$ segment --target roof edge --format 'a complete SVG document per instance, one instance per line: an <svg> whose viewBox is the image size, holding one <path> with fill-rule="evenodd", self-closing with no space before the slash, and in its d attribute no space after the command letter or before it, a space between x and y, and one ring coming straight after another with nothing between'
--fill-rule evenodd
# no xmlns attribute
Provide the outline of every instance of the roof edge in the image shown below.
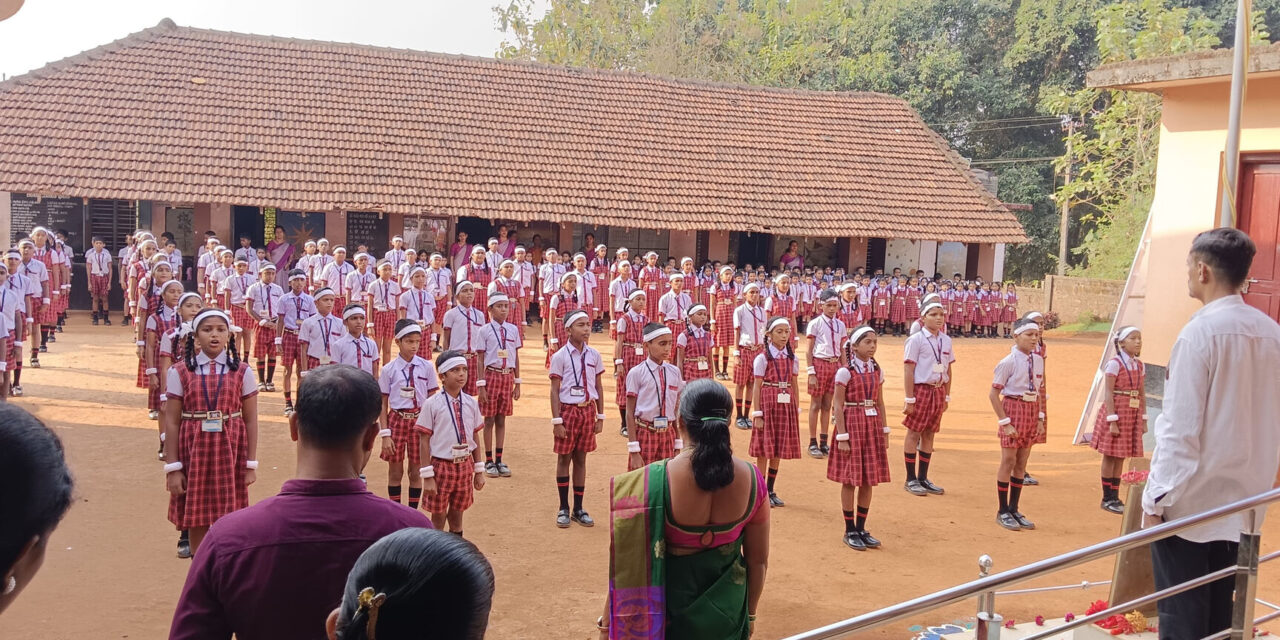
<svg viewBox="0 0 1280 640"><path fill-rule="evenodd" d="M165 17L155 26L131 34L111 42L47 64L23 74L16 75L0 83L0 91L5 91L34 80L49 76L67 67L82 63L131 45L149 41L156 36L181 29L172 19Z"/></svg>
<svg viewBox="0 0 1280 640"><path fill-rule="evenodd" d="M1086 87L1100 89L1125 89L1158 90L1160 83L1201 80L1230 76L1234 48L1219 48L1169 56L1117 62L1101 65L1086 75ZM1280 71L1280 42L1249 48L1248 72L1253 73Z"/></svg>

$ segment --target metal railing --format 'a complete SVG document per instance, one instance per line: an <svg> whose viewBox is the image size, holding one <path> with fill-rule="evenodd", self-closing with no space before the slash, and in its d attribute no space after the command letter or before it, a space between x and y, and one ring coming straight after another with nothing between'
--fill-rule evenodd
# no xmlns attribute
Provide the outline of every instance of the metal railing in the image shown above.
<svg viewBox="0 0 1280 640"><path fill-rule="evenodd" d="M1280 617L1279 610L1254 619L1253 614L1259 565L1280 556L1280 551L1259 557L1258 509L1280 500L1280 489L1273 490L1189 517L1169 522L993 575L988 575L991 565L990 558L984 555L979 561L980 577L976 580L788 637L786 640L825 640L843 638L897 621L916 617L929 611L975 598L979 605L975 637L981 640L998 640L1003 619L994 611L997 590L1148 544L1232 515L1248 511L1248 528L1241 534L1236 564L1170 587L1027 636L1023 640L1040 640L1156 601L1231 576L1235 576L1235 594L1231 628L1208 638L1252 639L1254 625Z"/></svg>

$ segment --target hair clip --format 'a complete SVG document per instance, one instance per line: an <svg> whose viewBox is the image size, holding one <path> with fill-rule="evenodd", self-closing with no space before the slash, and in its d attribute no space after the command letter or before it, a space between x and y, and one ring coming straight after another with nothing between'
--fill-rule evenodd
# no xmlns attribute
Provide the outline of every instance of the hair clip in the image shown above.
<svg viewBox="0 0 1280 640"><path fill-rule="evenodd" d="M366 611L368 616L368 620L366 624L366 634L369 640L376 640L376 627L379 609L385 602L387 598L386 593L379 593L375 594L372 587L365 587L360 592L358 596L358 605L357 612L362 611Z"/></svg>

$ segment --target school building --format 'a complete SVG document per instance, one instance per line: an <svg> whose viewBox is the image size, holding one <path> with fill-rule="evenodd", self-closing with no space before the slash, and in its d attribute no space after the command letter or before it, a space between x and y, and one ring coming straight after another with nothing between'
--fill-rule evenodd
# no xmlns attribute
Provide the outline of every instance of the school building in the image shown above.
<svg viewBox="0 0 1280 640"><path fill-rule="evenodd" d="M518 241L532 248L580 249L586 232L609 246L705 260L774 265L793 239L802 245L808 266L902 267L1001 279L1005 245L1027 240L1014 214L971 175L968 164L901 99L881 94L801 91L704 82L356 45L220 32L178 26L166 20L151 28L0 84L0 211L9 211L0 232L10 240L36 223L68 228L78 254L90 235L105 235L113 251L134 226L175 233L179 250L189 258L208 229L229 245L245 233L259 246L278 223L297 244L324 236L336 244L384 249L393 235L403 235L417 248L445 253L459 230L481 243L507 222Z"/></svg>

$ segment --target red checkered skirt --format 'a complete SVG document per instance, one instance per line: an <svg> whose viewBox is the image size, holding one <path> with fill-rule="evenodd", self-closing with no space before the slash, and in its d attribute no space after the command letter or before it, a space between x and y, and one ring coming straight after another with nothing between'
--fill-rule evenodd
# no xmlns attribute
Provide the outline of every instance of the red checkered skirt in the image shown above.
<svg viewBox="0 0 1280 640"><path fill-rule="evenodd" d="M247 458L247 434L243 418L229 418L224 420L223 431L207 433L202 431L200 419L183 419L180 424L177 460L183 462L186 479L186 491L182 496L170 496L168 518L179 530L212 525L219 517L248 506L248 488L243 475ZM203 394L193 392L198 386L197 375L180 366L177 370L187 394L181 399L183 412L222 411L227 414L241 411L242 403L240 396L243 377L249 368L242 366L228 373L214 407L206 406Z"/></svg>
<svg viewBox="0 0 1280 640"><path fill-rule="evenodd" d="M888 444L882 416L865 416L865 406L846 404L844 411L845 424L850 437L849 443L850 451L842 451L839 442L833 442L828 459L827 476L829 480L852 486L872 486L890 481L890 474L887 449Z"/></svg>
<svg viewBox="0 0 1280 640"><path fill-rule="evenodd" d="M230 308L233 324L247 330L252 327L256 326L256 323L248 313L243 305L235 305Z"/></svg>
<svg viewBox="0 0 1280 640"><path fill-rule="evenodd" d="M1116 413L1119 418L1117 424L1120 434L1111 436L1104 404L1099 410L1090 444L1092 448L1107 456L1126 458L1131 457L1140 457L1144 455L1142 438L1145 425L1146 405L1145 394L1141 393L1145 386L1145 370L1139 375L1135 376L1131 384L1127 376L1116 377L1115 391L1140 391L1138 408L1129 407L1131 396L1125 395L1114 395Z"/></svg>
<svg viewBox="0 0 1280 640"><path fill-rule="evenodd" d="M389 410L386 416L387 427L392 431L393 451L390 455L381 452L379 457L383 460L392 463L399 463L407 459L409 463L410 473L416 473L421 461L420 440L420 432L415 426L420 411L402 412L413 417L403 417L396 410Z"/></svg>
<svg viewBox="0 0 1280 640"><path fill-rule="evenodd" d="M919 433L937 433L940 429L940 425L946 394L945 386L935 386L924 384L914 384L914 396L916 401L913 413L905 416L903 423L908 430Z"/></svg>
<svg viewBox="0 0 1280 640"><path fill-rule="evenodd" d="M713 374L710 355L697 356L702 360L697 360L686 354L682 368L682 374L683 380L687 383L697 379L711 378ZM699 361L706 365L706 369L698 369Z"/></svg>
<svg viewBox="0 0 1280 640"><path fill-rule="evenodd" d="M105 275L91 275L89 277L89 290L92 297L103 297L107 296L110 289L111 280L109 276Z"/></svg>
<svg viewBox="0 0 1280 640"><path fill-rule="evenodd" d="M34 310L33 313L35 324L48 326L56 323L57 312L52 302L52 298L50 304L43 304L40 294L38 294L32 298Z"/></svg>
<svg viewBox="0 0 1280 640"><path fill-rule="evenodd" d="M483 417L508 416L513 414L514 371L504 373L487 367L484 372L486 384L485 388L484 401L479 404Z"/></svg>
<svg viewBox="0 0 1280 640"><path fill-rule="evenodd" d="M1002 396L1002 406L1007 417L1012 420L1011 424L997 427L1001 448L1012 449L1028 448L1035 443L1038 420L1039 402L1025 402L1018 398L1007 396Z"/></svg>
<svg viewBox="0 0 1280 640"><path fill-rule="evenodd" d="M1002 306L1000 322L1005 323L1014 323L1018 318L1018 314L1016 304L1016 298L1012 304L1005 304Z"/></svg>
<svg viewBox="0 0 1280 640"><path fill-rule="evenodd" d="M886 296L874 297L872 301L872 318L876 320L886 320L890 317L889 306L889 298Z"/></svg>
<svg viewBox="0 0 1280 640"><path fill-rule="evenodd" d="M733 379L735 385L749 386L753 384L755 380L753 364L757 355L761 354L761 347L757 347L749 350L745 348L739 347L738 350L739 355L734 368Z"/></svg>
<svg viewBox="0 0 1280 640"><path fill-rule="evenodd" d="M918 295L914 292L909 292L906 297L906 303L905 314L906 318L914 320L920 317L921 301Z"/></svg>
<svg viewBox="0 0 1280 640"><path fill-rule="evenodd" d="M735 308L733 303L735 294L732 290L724 291L717 287L713 300L713 318L715 322L713 332L716 346L727 347L735 343L735 333L733 323L733 317Z"/></svg>
<svg viewBox="0 0 1280 640"><path fill-rule="evenodd" d="M672 427L661 430L654 430L637 420L637 431L636 436L641 448L642 465L647 465L654 462L674 457L675 453L674 447L676 430ZM632 464L628 454L628 472L640 467Z"/></svg>
<svg viewBox="0 0 1280 640"><path fill-rule="evenodd" d="M464 353L463 355L467 362L468 376L466 383L464 384L463 391L469 395L475 396L477 388L476 384L482 374L482 366L478 359L478 354L474 352L469 353Z"/></svg>
<svg viewBox="0 0 1280 640"><path fill-rule="evenodd" d="M261 325L256 327L253 349L253 357L259 359L270 356L272 357L276 356L278 352L275 344L276 330L274 325Z"/></svg>
<svg viewBox="0 0 1280 640"><path fill-rule="evenodd" d="M397 311L393 310L379 311L375 309L373 320L374 324L373 333L373 337L377 339L389 339L394 338L395 331L394 328L398 318Z"/></svg>
<svg viewBox="0 0 1280 640"><path fill-rule="evenodd" d="M664 361L674 363L676 354L675 336L679 335L680 333L684 332L686 324L684 320L678 321L664 321L664 325L672 331L672 347Z"/></svg>
<svg viewBox="0 0 1280 640"><path fill-rule="evenodd" d="M977 323L979 308L978 302L974 299L970 298L966 298L963 303L963 321L966 323Z"/></svg>
<svg viewBox="0 0 1280 640"><path fill-rule="evenodd" d="M279 348L283 367L293 367L298 361L300 357L300 352L298 336L298 332L286 329L282 329L281 344Z"/></svg>
<svg viewBox="0 0 1280 640"><path fill-rule="evenodd" d="M568 405L562 405L561 413L566 433L564 438L554 437L553 452L558 455L566 455L578 452L593 452L596 448L596 436L594 432L595 418L595 403L586 406Z"/></svg>
<svg viewBox="0 0 1280 640"><path fill-rule="evenodd" d="M797 399L794 389L782 389L764 385L761 390L761 398L763 406L755 408L764 412L762 428L752 429L748 455L758 458L781 459L799 459L801 455L799 432L799 417ZM787 404L779 404L776 400L778 393L784 391L791 393L791 402Z"/></svg>
<svg viewBox="0 0 1280 640"><path fill-rule="evenodd" d="M839 367L838 359L827 360L818 358L814 360L815 376L817 380L817 385L808 389L809 395L813 397L820 397L832 394L834 390L834 379Z"/></svg>
<svg viewBox="0 0 1280 640"><path fill-rule="evenodd" d="M434 514L441 514L450 511L463 511L474 505L474 468L470 456L464 461L456 463L451 460L432 457L431 463L434 469L437 491L434 496L423 496L423 508Z"/></svg>
<svg viewBox="0 0 1280 640"><path fill-rule="evenodd" d="M906 296L902 294L894 294L890 300L889 318L892 323L902 323L906 321L907 315L907 303Z"/></svg>
<svg viewBox="0 0 1280 640"><path fill-rule="evenodd" d="M10 361L15 357L13 353L17 350L11 346L13 341L11 336L0 338L0 352L5 358L5 371L13 370L10 366ZM0 393L8 393L8 389L2 389ZM20 359L21 355L20 353L16 355Z"/></svg>

